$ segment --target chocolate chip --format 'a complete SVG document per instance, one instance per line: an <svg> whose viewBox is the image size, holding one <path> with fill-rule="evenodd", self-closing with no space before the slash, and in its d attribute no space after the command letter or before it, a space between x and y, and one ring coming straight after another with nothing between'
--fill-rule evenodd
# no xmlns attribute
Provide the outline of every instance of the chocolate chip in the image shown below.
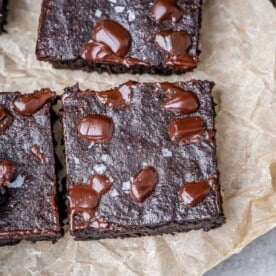
<svg viewBox="0 0 276 276"><path fill-rule="evenodd" d="M11 181L16 168L14 163L10 161L6 160L2 160L4 161L0 161L0 186L7 186Z"/></svg>
<svg viewBox="0 0 276 276"><path fill-rule="evenodd" d="M40 147L36 144L34 145L33 145L31 149L31 152L42 164L44 160L44 156L40 149Z"/></svg>
<svg viewBox="0 0 276 276"><path fill-rule="evenodd" d="M130 190L130 196L133 201L140 202L140 203L144 201L152 192L155 188L159 180L159 177L157 172L155 168L150 166L147 166L141 171L139 173L136 177L131 185Z"/></svg>
<svg viewBox="0 0 276 276"><path fill-rule="evenodd" d="M190 117L192 118L175 119L171 121L168 128L168 132L170 137L172 141L177 142L188 142L193 140L197 138L203 134L203 126L204 124L201 118L197 117Z"/></svg>
<svg viewBox="0 0 276 276"><path fill-rule="evenodd" d="M4 133L12 123L13 121L13 117L6 108L2 105L0 105L0 135Z"/></svg>
<svg viewBox="0 0 276 276"><path fill-rule="evenodd" d="M182 186L179 191L179 195L184 205L194 207L200 203L206 198L210 191L210 186L208 181L200 181L202 182L197 182L187 183Z"/></svg>
<svg viewBox="0 0 276 276"><path fill-rule="evenodd" d="M184 11L180 8L177 5L176 0L156 0L153 5L151 9L151 11L153 14L154 18L158 21L173 20L171 21L176 22L180 20L183 15Z"/></svg>
<svg viewBox="0 0 276 276"><path fill-rule="evenodd" d="M109 181L107 177L106 177L102 175L96 174L92 176L91 176L88 182L88 183L92 188L94 191L101 195L103 195L109 191L112 185Z"/></svg>
<svg viewBox="0 0 276 276"><path fill-rule="evenodd" d="M24 116L31 116L43 107L46 103L48 101L54 97L55 95L56 94L48 89L43 89L39 91L36 91L33 93L29 95L19 96L15 99L13 104L16 112Z"/></svg>
<svg viewBox="0 0 276 276"><path fill-rule="evenodd" d="M85 115L80 121L78 125L78 132L79 134L84 140L99 143L105 142L109 142L112 138L114 129L114 125L112 119L106 116L102 115Z"/></svg>
<svg viewBox="0 0 276 276"><path fill-rule="evenodd" d="M162 32L157 33L155 39L156 43L165 51L171 55L178 56L185 55L187 50L191 45L191 40L189 35L184 31L160 31Z"/></svg>
<svg viewBox="0 0 276 276"><path fill-rule="evenodd" d="M135 82L129 81L121 86L107 91L99 92L97 94L99 100L104 104L110 107L115 108L122 108L129 104L131 100L133 95L132 86Z"/></svg>
<svg viewBox="0 0 276 276"><path fill-rule="evenodd" d="M82 58L83 58L90 61L100 62L104 61L108 62L112 62L117 63L122 62L122 58L121 58L114 54L110 48L106 45L102 43L96 42L90 42L86 44L85 45L82 54Z"/></svg>
<svg viewBox="0 0 276 276"><path fill-rule="evenodd" d="M128 53L130 46L131 41L131 37L129 33L126 29L116 22L111 20L104 20L97 22L93 29L92 30L92 36L95 41L103 43L109 47L112 51L114 53L119 57L123 57Z"/></svg>
<svg viewBox="0 0 276 276"><path fill-rule="evenodd" d="M167 98L162 104L163 109L170 111L176 114L189 114L194 112L198 110L199 106L198 98L197 97L194 93L189 91L185 91L184 89L178 88L177 88L175 93Z"/></svg>
<svg viewBox="0 0 276 276"><path fill-rule="evenodd" d="M97 192L93 190L90 186L83 184L75 184L69 188L69 206L70 210L74 210L77 213L81 213L86 211L88 212L95 211L99 203L99 201L100 197Z"/></svg>

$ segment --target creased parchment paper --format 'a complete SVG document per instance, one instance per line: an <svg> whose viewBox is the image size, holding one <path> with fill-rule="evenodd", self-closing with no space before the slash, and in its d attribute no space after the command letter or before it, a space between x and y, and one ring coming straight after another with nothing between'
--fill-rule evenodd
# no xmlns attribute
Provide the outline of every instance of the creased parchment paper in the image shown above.
<svg viewBox="0 0 276 276"><path fill-rule="evenodd" d="M0 275L7 275L149 275L199 275L231 255L238 252L252 240L276 226L276 94L274 83L276 32L276 11L268 0L205 0L201 36L201 63L195 72L184 75L165 77L150 75L99 75L95 73L90 74L78 71L54 70L49 64L36 61L34 53L41 0L11 0L9 20L8 33L0 37L0 90L29 92L40 87L48 87L61 93L63 88L79 82L82 88L102 89L111 87L129 79L140 81L172 81L187 80L193 78L214 80L216 84L214 94L217 104L217 123L218 163L221 174L225 212L228 222L220 228L209 232L197 231L181 234L152 237L82 242L76 242L67 234L55 244L44 242L35 243L23 242L13 247L0 248Z"/></svg>

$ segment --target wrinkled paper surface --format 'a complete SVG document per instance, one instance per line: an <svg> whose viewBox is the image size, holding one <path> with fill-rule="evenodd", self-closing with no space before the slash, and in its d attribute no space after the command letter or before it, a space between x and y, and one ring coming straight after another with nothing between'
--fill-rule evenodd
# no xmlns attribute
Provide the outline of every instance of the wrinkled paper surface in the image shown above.
<svg viewBox="0 0 276 276"><path fill-rule="evenodd" d="M82 88L106 89L130 79L141 81L180 81L194 78L212 80L216 82L214 96L217 103L217 121L218 164L221 174L225 213L228 222L220 228L207 232L197 231L181 234L152 237L80 242L76 242L67 234L54 245L48 242L38 242L34 244L24 241L13 247L0 248L0 275L7 275L122 275L199 275L231 255L238 252L252 240L276 226L276 93L274 85L276 32L276 11L268 0L209 0L205 1L201 34L201 63L195 71L189 74L166 77L151 75L112 75L53 69L49 64L36 61L34 54L41 0L10 1L10 10L8 32L0 37L0 90L30 92L37 88L48 87L61 93L63 88L79 82Z"/></svg>

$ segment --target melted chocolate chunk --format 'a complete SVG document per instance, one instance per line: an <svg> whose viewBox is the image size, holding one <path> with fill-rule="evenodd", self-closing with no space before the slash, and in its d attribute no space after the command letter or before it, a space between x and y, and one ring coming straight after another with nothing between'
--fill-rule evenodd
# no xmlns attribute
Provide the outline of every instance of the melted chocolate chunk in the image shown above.
<svg viewBox="0 0 276 276"><path fill-rule="evenodd" d="M203 124L204 124L201 118L197 117L190 117L192 118L175 119L170 122L168 130L169 135L172 141L180 143L181 142L188 142L193 140L197 138L203 134Z"/></svg>
<svg viewBox="0 0 276 276"><path fill-rule="evenodd" d="M97 192L93 190L90 186L83 184L74 184L76 185L70 187L69 190L69 206L70 212L77 213L81 213L86 212L90 213L95 211L99 203L100 196L99 196Z"/></svg>
<svg viewBox="0 0 276 276"><path fill-rule="evenodd" d="M150 64L144 61L140 60L136 58L130 57L125 57L122 62L125 66L129 67L133 65L137 65L150 66Z"/></svg>
<svg viewBox="0 0 276 276"><path fill-rule="evenodd" d="M83 184L77 184L75 185L70 187L68 192L69 196L69 212L71 220L72 221L75 215L82 215L85 221L89 221L91 217L93 217L95 213L99 203L100 197L98 193L93 190L90 186ZM85 224L83 224L83 226L88 226Z"/></svg>
<svg viewBox="0 0 276 276"><path fill-rule="evenodd" d="M26 116L31 116L42 108L46 103L48 101L54 97L55 95L56 94L48 89L43 89L39 91L36 91L33 93L29 95L18 96L13 103L15 111L21 115Z"/></svg>
<svg viewBox="0 0 276 276"><path fill-rule="evenodd" d="M198 110L199 106L199 102L197 97L194 93L189 91L185 91L185 90L180 88L176 88L176 92L164 101L162 104L163 109L170 111L176 114L189 114L194 112Z"/></svg>
<svg viewBox="0 0 276 276"><path fill-rule="evenodd" d="M114 53L118 56L120 57L124 57L128 52L130 47L131 39L129 32L126 29L116 22L111 20L104 20L97 22L93 29L92 30L92 36L95 41L103 43L109 47L112 51Z"/></svg>
<svg viewBox="0 0 276 276"><path fill-rule="evenodd" d="M122 58L121 58L114 54L110 48L106 45L102 43L96 42L90 42L86 44L85 43L84 49L82 53L82 57L87 60L98 62L104 62L102 61L111 62L117 63L122 62Z"/></svg>
<svg viewBox="0 0 276 276"><path fill-rule="evenodd" d="M90 114L83 117L80 121L78 125L78 132L79 134L84 140L99 143L105 142L109 142L112 138L114 129L114 125L112 119L106 116L97 114L95 115Z"/></svg>
<svg viewBox="0 0 276 276"><path fill-rule="evenodd" d="M134 82L130 81L121 86L107 91L102 92L98 92L97 95L100 102L108 106L108 107L117 108L122 108L128 105L133 97L133 93L132 86Z"/></svg>
<svg viewBox="0 0 276 276"><path fill-rule="evenodd" d="M0 161L0 186L7 186L11 181L16 168L14 163L10 161L6 160L2 160L4 161Z"/></svg>
<svg viewBox="0 0 276 276"><path fill-rule="evenodd" d="M109 181L107 177L106 177L102 175L96 174L92 176L91 176L88 183L92 188L92 189L100 195L102 196L103 195L109 191L112 185Z"/></svg>
<svg viewBox="0 0 276 276"><path fill-rule="evenodd" d="M0 135L4 133L12 123L14 119L13 118L13 117L6 108L2 105L0 105Z"/></svg>
<svg viewBox="0 0 276 276"><path fill-rule="evenodd" d="M197 58L194 57L186 54L187 55L177 56L170 56L166 63L169 66L177 69L181 69L190 70L196 67L197 65Z"/></svg>
<svg viewBox="0 0 276 276"><path fill-rule="evenodd" d="M203 201L205 198L209 193L211 189L210 184L209 186L209 181L200 181L202 182L197 182L187 183L182 186L179 191L179 195L184 205L194 207Z"/></svg>
<svg viewBox="0 0 276 276"><path fill-rule="evenodd" d="M44 156L40 149L39 145L35 144L36 145L33 145L31 149L31 152L42 164L44 160Z"/></svg>
<svg viewBox="0 0 276 276"><path fill-rule="evenodd" d="M159 177L157 172L155 168L153 167L147 166L149 167L146 167L141 171L139 173L136 177L131 185L130 192L130 196L132 200L138 202L142 202L152 193L156 186L159 180Z"/></svg>
<svg viewBox="0 0 276 276"><path fill-rule="evenodd" d="M177 1L175 0L156 0L153 5L151 9L151 11L154 17L157 21L162 21L171 20L174 22L176 22L180 20L183 15L184 11L180 8L177 5Z"/></svg>
<svg viewBox="0 0 276 276"><path fill-rule="evenodd" d="M187 50L191 45L191 40L189 35L184 31L162 31L158 33L157 32L155 39L156 43L165 51L169 54L174 56L178 56L185 55Z"/></svg>
<svg viewBox="0 0 276 276"><path fill-rule="evenodd" d="M83 49L81 54L82 58L89 61L100 62L114 63L123 64L128 67L134 65L138 65L149 66L149 64L136 58L130 57L125 57L129 50L131 42L131 37L128 31L123 27L116 22L111 20L102 20L97 23L92 30L93 42L86 43Z"/></svg>

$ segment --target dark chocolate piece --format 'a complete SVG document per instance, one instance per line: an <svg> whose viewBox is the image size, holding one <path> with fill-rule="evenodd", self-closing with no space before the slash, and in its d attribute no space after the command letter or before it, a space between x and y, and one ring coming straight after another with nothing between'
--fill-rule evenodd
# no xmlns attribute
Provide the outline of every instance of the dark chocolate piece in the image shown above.
<svg viewBox="0 0 276 276"><path fill-rule="evenodd" d="M90 115L85 115L80 121L78 125L78 130L79 134L84 140L99 143L105 142L109 142L112 138L114 127L112 120L108 117L103 115L99 115L89 114Z"/></svg>
<svg viewBox="0 0 276 276"><path fill-rule="evenodd" d="M63 120L67 171L67 184L69 192L69 212L70 230L75 239L79 240L161 234L179 232L202 228L206 230L219 226L224 222L220 192L219 175L216 164L214 119L215 113L211 93L213 82L193 80L189 82L169 83L131 83L130 87L132 95L128 103L121 108L114 108L114 97L122 87L129 87L129 82L111 90L100 92L79 89L77 85L67 89L62 99L64 108ZM81 120L90 114L99 115L112 120L114 127L112 138L106 143L95 143L94 139L84 139L77 130ZM168 132L170 123L177 126L171 132L171 138ZM202 186L194 183L208 183L208 187ZM106 100L110 92L112 101ZM106 133L101 126L100 133ZM83 135L91 131L83 131ZM98 97L103 92L103 98ZM167 102L167 108L163 106Z"/></svg>
<svg viewBox="0 0 276 276"><path fill-rule="evenodd" d="M207 197L210 192L211 188L209 182L207 181L200 181L202 182L187 183L182 186L179 192L179 195L184 204L188 206L194 207L199 204Z"/></svg>
<svg viewBox="0 0 276 276"><path fill-rule="evenodd" d="M136 177L131 185L130 190L130 195L131 199L137 202L142 202L152 193L156 186L158 182L159 177L157 172L155 168L151 167L148 166L143 169Z"/></svg>
<svg viewBox="0 0 276 276"><path fill-rule="evenodd" d="M13 175L15 171L15 164L12 162L8 160L4 160L0 161L0 186L6 186L11 182Z"/></svg>
<svg viewBox="0 0 276 276"><path fill-rule="evenodd" d="M198 139L203 134L204 128L202 119L198 117L189 117L191 118L174 119L169 123L168 132L171 139L173 141L178 143L183 142L189 142L192 140Z"/></svg>
<svg viewBox="0 0 276 276"><path fill-rule="evenodd" d="M183 11L177 4L177 0L155 0L153 5L151 9L152 14L154 18L158 21L163 21L172 20L172 22L176 22L180 20L184 13L184 9Z"/></svg>
<svg viewBox="0 0 276 276"><path fill-rule="evenodd" d="M97 93L98 98L100 102L101 102L109 107L115 108L118 109L122 108L126 106L130 103L133 96L133 92L131 86L135 83L131 81L128 82L120 86L110 90Z"/></svg>
<svg viewBox="0 0 276 276"><path fill-rule="evenodd" d="M48 101L55 96L55 93L51 91L48 89L43 89L39 91L36 91L31 94L20 96L17 97L14 101L14 108L17 113L22 115L25 116L31 116L43 107L47 101Z"/></svg>
<svg viewBox="0 0 276 276"><path fill-rule="evenodd" d="M188 114L193 113L197 111L199 107L199 102L197 96L192 92L183 90L180 87L174 86L163 85L162 88L168 90L167 97L162 104L164 110L172 112L176 114Z"/></svg>
<svg viewBox="0 0 276 276"><path fill-rule="evenodd" d="M61 234L56 196L56 192L57 188L56 184L55 165L50 112L52 101L55 97L55 93L45 89L40 92L34 92L33 94L23 95L17 92L6 92L0 93L0 206L0 245L14 244L23 239L34 241L41 240L49 240L56 241Z"/></svg>
<svg viewBox="0 0 276 276"><path fill-rule="evenodd" d="M104 176L99 174L94 174L89 180L89 184L93 190L99 194L99 195L103 195L109 191L112 185L109 181L107 177Z"/></svg>
<svg viewBox="0 0 276 276"><path fill-rule="evenodd" d="M39 145L35 144L36 145L33 145L31 149L31 153L42 163L44 160L44 154L42 153L40 148Z"/></svg>
<svg viewBox="0 0 276 276"><path fill-rule="evenodd" d="M13 120L13 118L9 111L4 107L6 106L0 105L0 135L5 132L8 127L12 124Z"/></svg>
<svg viewBox="0 0 276 276"><path fill-rule="evenodd" d="M201 21L201 12L202 0L180 1L173 0L129 1L120 2L105 0L98 2L81 0L77 1L69 0L43 0L42 5L36 51L37 59L52 63L54 67L59 68L82 69L86 71L96 71L101 72L105 71L117 73L127 72L132 73L154 73L167 74L185 72L193 69L197 66L198 58L200 52L198 48L199 40L199 32Z"/></svg>

